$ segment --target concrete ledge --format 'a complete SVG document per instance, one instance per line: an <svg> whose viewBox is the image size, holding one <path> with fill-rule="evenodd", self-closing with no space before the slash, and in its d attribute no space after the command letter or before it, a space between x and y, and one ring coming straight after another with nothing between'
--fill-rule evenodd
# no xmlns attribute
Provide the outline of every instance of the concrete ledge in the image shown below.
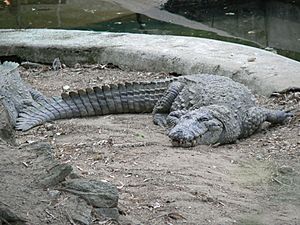
<svg viewBox="0 0 300 225"><path fill-rule="evenodd" d="M279 91L289 87L300 86L300 63L296 61L262 50L250 47L224 42L200 38L172 36L149 35L82 31L36 29L34 30L0 30L0 55L17 55L24 59L35 62L48 63L52 62L54 58L58 57L65 63L70 65L77 62L84 63L112 63L124 68L147 71L158 71L175 72L184 74L203 73L210 73L227 76L245 84L256 93L268 95L275 91Z"/></svg>

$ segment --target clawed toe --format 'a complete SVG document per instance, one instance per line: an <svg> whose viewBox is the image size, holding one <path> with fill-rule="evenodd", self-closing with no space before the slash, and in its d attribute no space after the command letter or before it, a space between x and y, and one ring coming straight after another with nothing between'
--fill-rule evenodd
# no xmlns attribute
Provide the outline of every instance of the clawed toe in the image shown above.
<svg viewBox="0 0 300 225"><path fill-rule="evenodd" d="M167 123L166 119L167 115L165 114L154 114L153 119L154 124L159 126L162 127L167 127Z"/></svg>

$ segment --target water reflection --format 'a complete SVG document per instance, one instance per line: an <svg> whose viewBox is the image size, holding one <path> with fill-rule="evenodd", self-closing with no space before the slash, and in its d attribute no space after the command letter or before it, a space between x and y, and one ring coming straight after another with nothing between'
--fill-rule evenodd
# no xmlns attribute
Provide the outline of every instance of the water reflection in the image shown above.
<svg viewBox="0 0 300 225"><path fill-rule="evenodd" d="M0 10L0 28L71 28L75 26L82 26L93 23L111 20L119 17L122 15L132 14L132 12L121 7L116 4L111 3L107 1L91 0L87 1L79 0L38 0L40 1L32 0L10 0L8 5L3 1L1 1Z"/></svg>
<svg viewBox="0 0 300 225"><path fill-rule="evenodd" d="M131 9L125 9L113 1L97 0L90 0L88 1L80 0L0 0L0 28L55 28L92 30L101 31L145 33L154 34L169 34L211 38L255 46L262 47L269 47L277 49L279 53L300 61L300 0L296 1L276 1L270 0L264 1L254 0L247 2L240 0L168 0L163 7L164 10L159 11L160 14L169 13L165 16L170 16L169 12L186 17L193 23L205 25L206 29L194 29L154 19L155 17L150 18L142 14L132 12ZM226 36L215 33L215 31L220 30L228 35Z"/></svg>
<svg viewBox="0 0 300 225"><path fill-rule="evenodd" d="M164 9L183 16L192 20L198 21L212 27L226 31L234 36L243 38L258 43L263 46L275 48L279 50L291 51L300 53L300 1L278 1L268 0L264 1L256 0L247 1L235 0L220 1L198 0L170 0L164 5Z"/></svg>

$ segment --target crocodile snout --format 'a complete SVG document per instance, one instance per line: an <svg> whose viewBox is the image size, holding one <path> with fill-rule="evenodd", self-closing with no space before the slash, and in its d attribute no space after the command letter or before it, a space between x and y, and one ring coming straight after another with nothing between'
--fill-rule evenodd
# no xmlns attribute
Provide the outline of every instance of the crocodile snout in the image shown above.
<svg viewBox="0 0 300 225"><path fill-rule="evenodd" d="M194 146L198 144L198 140L204 132L200 132L201 128L200 130L199 127L194 124L191 123L190 125L184 126L180 124L171 129L168 135L172 142L173 147L174 146L183 147L190 147Z"/></svg>
<svg viewBox="0 0 300 225"><path fill-rule="evenodd" d="M182 141L180 140L192 141L194 139L194 135L189 130L179 129L175 129L176 127L170 131L168 135L172 140L173 140Z"/></svg>

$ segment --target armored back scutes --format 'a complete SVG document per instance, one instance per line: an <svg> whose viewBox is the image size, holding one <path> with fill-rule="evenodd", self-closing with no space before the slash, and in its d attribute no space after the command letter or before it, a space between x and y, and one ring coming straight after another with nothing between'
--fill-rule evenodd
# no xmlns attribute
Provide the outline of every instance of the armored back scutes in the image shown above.
<svg viewBox="0 0 300 225"><path fill-rule="evenodd" d="M165 80L148 82L136 82L121 84L114 84L91 88L88 88L84 90L72 91L68 93L64 93L59 97L54 97L49 100L35 102L31 105L23 109L18 118L16 128L18 130L26 131L34 127L53 120L72 118L80 117L97 116L109 114L132 113L148 113L152 111L156 102L162 97L172 79Z"/></svg>
<svg viewBox="0 0 300 225"><path fill-rule="evenodd" d="M18 68L19 64L18 63L5 61L4 63L0 64L0 71L1 75L5 75Z"/></svg>

